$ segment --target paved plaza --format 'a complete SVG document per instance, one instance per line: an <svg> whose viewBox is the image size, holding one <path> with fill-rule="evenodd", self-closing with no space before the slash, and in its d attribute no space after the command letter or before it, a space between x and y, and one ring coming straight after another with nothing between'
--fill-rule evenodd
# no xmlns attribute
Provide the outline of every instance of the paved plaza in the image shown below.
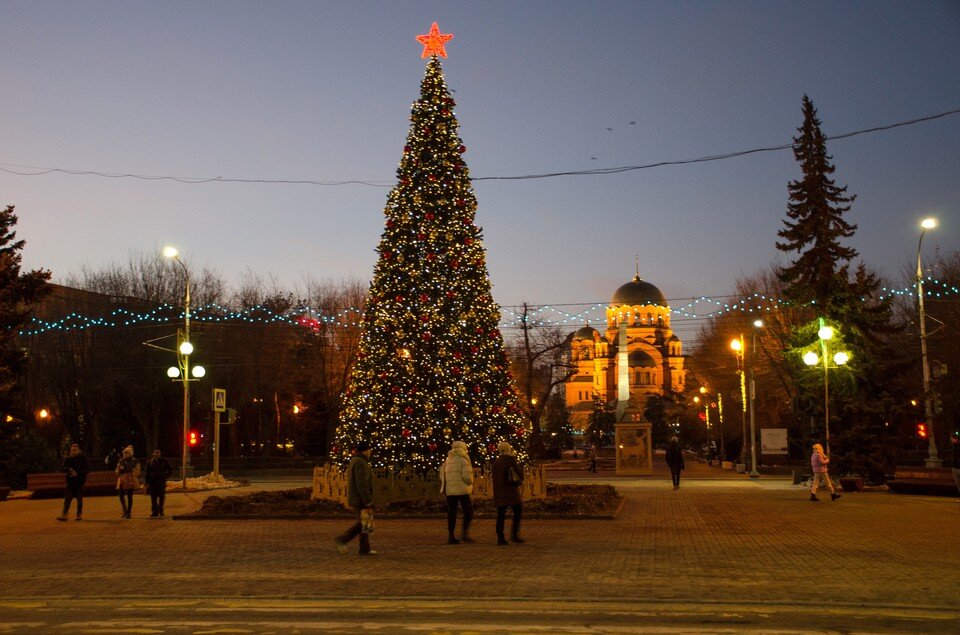
<svg viewBox="0 0 960 635"><path fill-rule="evenodd" d="M846 494L838 502L809 503L807 491L783 479L753 479L694 464L679 491L673 491L665 474L649 478L613 478L601 471L594 480L613 483L628 499L617 520L525 520L523 530L527 543L497 547L491 517L475 520L476 544L447 546L443 519L380 520L371 541L380 554L366 558L336 552L331 539L349 523L342 520L185 521L149 519L149 498L137 496L132 520L121 520L118 501L111 497L87 498L84 522L56 522L60 500L0 502L0 632L351 632L730 632L960 632L960 505L955 498L896 495L882 490ZM168 497L168 515L193 511L207 494L173 494ZM241 495L259 487L286 488L299 483L256 483L230 492ZM586 480L585 473L563 472L557 477Z"/></svg>

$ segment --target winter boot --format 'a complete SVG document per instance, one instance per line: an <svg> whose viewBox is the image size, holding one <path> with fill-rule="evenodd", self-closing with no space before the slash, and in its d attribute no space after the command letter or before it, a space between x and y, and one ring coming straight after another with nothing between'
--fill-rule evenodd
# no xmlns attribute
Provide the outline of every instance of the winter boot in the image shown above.
<svg viewBox="0 0 960 635"><path fill-rule="evenodd" d="M831 493L831 500L835 501L836 500L842 497L840 496L842 495L835 493Z"/></svg>
<svg viewBox="0 0 960 635"><path fill-rule="evenodd" d="M816 494L811 493L810 497L810 501L813 502L818 502L819 500L816 495Z"/></svg>

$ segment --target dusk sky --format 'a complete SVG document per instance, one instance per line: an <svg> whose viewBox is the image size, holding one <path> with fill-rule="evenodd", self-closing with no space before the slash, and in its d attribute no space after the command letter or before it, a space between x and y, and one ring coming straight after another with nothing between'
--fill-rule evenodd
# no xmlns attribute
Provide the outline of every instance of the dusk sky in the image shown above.
<svg viewBox="0 0 960 635"><path fill-rule="evenodd" d="M371 279L388 190L393 184L426 63L415 37L437 20L442 33L453 33L442 68L454 96L472 177L533 175L675 161L788 144L801 123L801 97L809 94L829 136L960 110L960 2L237 2L4 2L0 3L0 196L0 203L16 205L26 268L51 268L56 281L174 243L190 268L212 267L232 283L248 270L295 289L306 280ZM738 277L762 271L781 258L774 246L785 215L788 182L801 176L791 151L782 150L705 163L657 167L616 174L476 182L477 224L482 226L496 302L571 305L604 302L633 275L637 254L641 277L658 286L675 307L692 297L729 295ZM866 263L901 288L910 285L904 274L915 263L920 218L936 214L942 225L924 238L925 259L960 248L960 121L960 114L827 143L839 183L858 196L847 219L860 227L851 242ZM367 181L363 184L197 183L56 173L27 176L50 168L118 174L254 180Z"/></svg>

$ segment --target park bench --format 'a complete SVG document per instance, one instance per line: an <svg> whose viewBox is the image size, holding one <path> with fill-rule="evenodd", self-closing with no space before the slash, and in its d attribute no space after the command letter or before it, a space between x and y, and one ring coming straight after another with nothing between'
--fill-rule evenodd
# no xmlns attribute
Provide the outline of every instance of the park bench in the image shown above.
<svg viewBox="0 0 960 635"><path fill-rule="evenodd" d="M66 487L66 475L62 472L53 472L51 473L36 473L27 475L27 489L31 491L30 499L56 498L64 496ZM113 471L96 471L88 473L84 489L84 496L105 495L114 494L116 490L116 483L117 477Z"/></svg>
<svg viewBox="0 0 960 635"><path fill-rule="evenodd" d="M887 481L888 489L897 493L951 496L957 496L959 492L950 468L897 467L892 478Z"/></svg>

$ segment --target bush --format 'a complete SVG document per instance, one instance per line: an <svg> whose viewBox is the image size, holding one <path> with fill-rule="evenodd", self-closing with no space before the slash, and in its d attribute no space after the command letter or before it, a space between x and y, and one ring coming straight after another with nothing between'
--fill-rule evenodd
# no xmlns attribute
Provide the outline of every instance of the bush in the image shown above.
<svg viewBox="0 0 960 635"><path fill-rule="evenodd" d="M26 488L26 477L27 473L48 472L56 470L58 463L57 455L35 428L24 425L22 426L0 427L0 484L4 483L15 489Z"/></svg>

